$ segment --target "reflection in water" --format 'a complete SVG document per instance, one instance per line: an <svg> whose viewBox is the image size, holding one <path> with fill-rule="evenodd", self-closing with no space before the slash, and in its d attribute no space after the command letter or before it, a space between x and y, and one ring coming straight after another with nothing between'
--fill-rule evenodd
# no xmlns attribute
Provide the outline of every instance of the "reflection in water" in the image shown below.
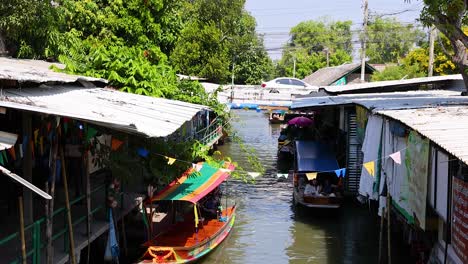
<svg viewBox="0 0 468 264"><path fill-rule="evenodd" d="M324 215L322 211L314 214L307 210L296 210L292 205L292 187L289 181L276 181L276 164L277 140L280 130L280 125L270 125L266 116L262 113L251 111L240 110L235 112L240 118L233 123L240 135L248 145L254 148L266 169L266 175L257 179L255 184L246 184L232 179L229 184L229 195L236 198L238 206L236 222L232 234L211 254L201 262L205 264L212 263L240 264L259 263L331 263L377 263L378 235L372 227L374 223L368 217L366 209L358 208L352 203L346 204L342 210L338 211L333 215ZM246 158L235 144L227 143L219 150L231 157L247 170Z"/></svg>

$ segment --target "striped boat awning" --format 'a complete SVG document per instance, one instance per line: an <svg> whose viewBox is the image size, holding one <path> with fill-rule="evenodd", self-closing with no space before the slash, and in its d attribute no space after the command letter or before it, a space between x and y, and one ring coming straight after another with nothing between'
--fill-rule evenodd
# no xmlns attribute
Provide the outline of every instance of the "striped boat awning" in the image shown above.
<svg viewBox="0 0 468 264"><path fill-rule="evenodd" d="M152 198L151 201L174 200L186 201L196 203L205 196L221 184L230 174L230 172L236 167L231 163L225 162L217 166L209 164L205 162L197 163L198 168L201 164L201 168L198 172L194 167L189 169L178 179L174 181L159 193Z"/></svg>

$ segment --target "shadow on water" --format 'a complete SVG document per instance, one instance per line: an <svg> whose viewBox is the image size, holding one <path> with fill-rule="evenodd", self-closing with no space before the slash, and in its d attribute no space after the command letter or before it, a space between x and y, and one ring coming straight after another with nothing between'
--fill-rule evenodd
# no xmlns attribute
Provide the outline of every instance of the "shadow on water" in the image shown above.
<svg viewBox="0 0 468 264"><path fill-rule="evenodd" d="M233 124L247 145L255 149L267 172L264 176L257 179L255 184L246 184L240 181L230 180L228 196L237 200L238 208L235 226L230 236L215 250L199 263L212 263L240 264L261 263L279 264L284 263L323 263L327 264L338 263L376 263L378 256L378 231L376 227L375 219L371 218L366 208L361 207L352 202L346 203L343 208L332 213L320 211L312 212L306 208L295 208L292 204L292 183L288 181L278 181L276 175L277 171L277 140L280 130L280 125L270 125L265 115L254 111L245 111L241 110L236 112L240 118ZM249 170L246 157L236 144L228 143L219 148L221 152L231 157L247 170Z"/></svg>

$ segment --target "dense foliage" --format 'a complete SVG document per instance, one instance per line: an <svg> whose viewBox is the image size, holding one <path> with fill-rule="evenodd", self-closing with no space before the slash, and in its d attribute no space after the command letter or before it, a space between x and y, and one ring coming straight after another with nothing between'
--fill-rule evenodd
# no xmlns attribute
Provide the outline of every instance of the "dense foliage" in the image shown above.
<svg viewBox="0 0 468 264"><path fill-rule="evenodd" d="M397 63L401 58L405 57L414 46L421 44L425 37L425 33L418 29L412 24L405 25L394 18L383 18L377 17L369 22L367 33L367 44L366 55L369 59L369 63Z"/></svg>
<svg viewBox="0 0 468 264"><path fill-rule="evenodd" d="M263 79L268 78L272 71L272 63L263 46L263 41L255 33L255 19L243 9L245 0L222 0L218 1L206 0L199 0L185 8L186 25L176 46L170 58L174 65L182 72L192 75L200 76L219 83L225 83L230 80L233 72L237 83L257 84Z"/></svg>
<svg viewBox="0 0 468 264"><path fill-rule="evenodd" d="M467 14L468 2L465 0L424 0L424 7L421 14L421 20L428 26L434 25L440 32L446 36L450 43L451 51L444 49L446 45L441 45L445 54L451 59L458 68L462 75L464 80L466 89L468 90L468 56L467 52L468 46L468 36L467 32L463 30L463 26L468 25L468 18Z"/></svg>
<svg viewBox="0 0 468 264"><path fill-rule="evenodd" d="M294 60L295 62L295 74L297 78L302 78L319 69L327 66L327 51L329 55L329 66L333 66L340 65L347 62L352 62L352 33L350 28L352 23L351 21L339 21L335 22L321 21L306 21L300 23L291 29L290 33L291 37L290 42L285 45L282 58L278 63L277 68L277 75L284 76L293 76L294 72Z"/></svg>

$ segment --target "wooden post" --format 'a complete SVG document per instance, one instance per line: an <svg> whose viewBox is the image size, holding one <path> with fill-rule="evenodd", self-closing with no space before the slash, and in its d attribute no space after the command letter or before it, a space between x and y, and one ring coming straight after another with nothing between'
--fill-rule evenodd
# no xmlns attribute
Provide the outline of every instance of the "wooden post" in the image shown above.
<svg viewBox="0 0 468 264"><path fill-rule="evenodd" d="M383 248L383 237L384 223L385 213L386 213L384 209L382 209L380 225L379 240L379 246L378 263L381 264L382 262L383 253L382 255Z"/></svg>
<svg viewBox="0 0 468 264"><path fill-rule="evenodd" d="M73 226L71 214L70 202L69 198L68 185L66 167L64 155L63 146L60 149L60 154L59 152L61 163L61 167L64 184L65 198L67 214L68 228L69 238L70 244L70 254L71 262L72 264L76 264L75 251L74 239Z"/></svg>
<svg viewBox="0 0 468 264"><path fill-rule="evenodd" d="M18 198L19 209L20 223L20 227L21 245L22 259L22 263L25 264L27 263L26 246L25 237L24 218L23 198L24 197L20 196Z"/></svg>
<svg viewBox="0 0 468 264"><path fill-rule="evenodd" d="M55 192L56 168L56 163L58 148L58 142L56 137L52 143L52 159L51 164L52 170L51 175L50 194L52 198L48 203L49 204L48 209L46 223L46 239L47 243L46 254L46 264L53 264L53 258L54 250L52 241L53 225L54 198Z"/></svg>

